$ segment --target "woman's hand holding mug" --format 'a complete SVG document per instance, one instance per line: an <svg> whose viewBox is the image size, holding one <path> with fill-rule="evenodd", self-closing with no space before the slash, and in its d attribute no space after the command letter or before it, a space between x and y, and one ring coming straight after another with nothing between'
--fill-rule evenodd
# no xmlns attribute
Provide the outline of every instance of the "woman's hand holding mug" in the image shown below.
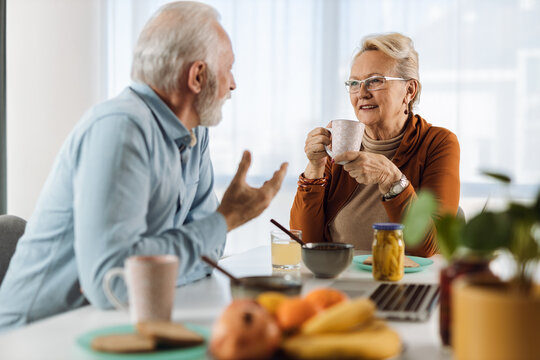
<svg viewBox="0 0 540 360"><path fill-rule="evenodd" d="M327 155L333 158L343 153L351 151L359 151L360 149L365 125L359 121L342 119L337 119L331 121L326 128L318 127L309 132L305 144L304 150L309 161L308 165L303 175L309 179L322 178L324 175L324 171ZM343 165L347 163L346 161L341 161L337 163Z"/></svg>

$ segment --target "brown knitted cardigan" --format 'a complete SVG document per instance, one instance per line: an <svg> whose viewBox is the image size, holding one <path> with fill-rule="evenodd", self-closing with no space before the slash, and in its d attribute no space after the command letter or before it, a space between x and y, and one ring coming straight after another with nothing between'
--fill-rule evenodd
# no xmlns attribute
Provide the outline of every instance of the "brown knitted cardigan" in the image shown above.
<svg viewBox="0 0 540 360"><path fill-rule="evenodd" d="M386 201L381 200L390 220L394 222L401 222L404 211L411 200L416 198L416 191L420 189L430 189L439 201L439 214L448 213L457 214L460 192L459 166L460 150L457 137L447 129L433 126L416 114L407 121L403 138L392 161L410 181L410 185L396 197ZM302 230L303 240L307 242L332 242L328 225L348 201L356 189L357 183L341 166L327 161L325 172L327 186L310 185L298 187L291 211L290 227ZM413 249L407 249L407 254L422 256L431 256L439 251L434 232L432 229L421 244Z"/></svg>

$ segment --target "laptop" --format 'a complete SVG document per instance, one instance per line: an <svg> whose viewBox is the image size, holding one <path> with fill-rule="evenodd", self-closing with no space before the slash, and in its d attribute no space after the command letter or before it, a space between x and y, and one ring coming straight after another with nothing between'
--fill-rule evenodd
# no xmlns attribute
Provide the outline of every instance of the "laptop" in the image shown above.
<svg viewBox="0 0 540 360"><path fill-rule="evenodd" d="M344 292L351 298L362 296L366 296L373 300L377 307L376 316L391 320L414 321L427 321L430 317L438 302L440 291L439 285L430 283L388 283L384 282L374 283L366 283L356 280L342 280L338 279L332 283L332 286Z"/></svg>

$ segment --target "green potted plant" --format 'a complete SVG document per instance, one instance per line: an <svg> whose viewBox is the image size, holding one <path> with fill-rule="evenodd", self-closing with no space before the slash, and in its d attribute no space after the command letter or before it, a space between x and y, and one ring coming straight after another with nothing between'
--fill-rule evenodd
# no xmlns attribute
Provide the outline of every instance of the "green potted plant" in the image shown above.
<svg viewBox="0 0 540 360"><path fill-rule="evenodd" d="M452 299L452 343L457 359L506 359L532 359L540 353L540 287L533 282L534 271L540 259L540 193L531 204L522 204L509 200L506 208L501 211L484 210L467 221L452 214L435 216L437 206L434 196L426 191L419 191L418 200L412 203L404 219L405 229L405 240L408 246L413 246L421 240L430 226L435 226L437 233L437 239L441 254L452 264L459 264L463 257L476 259L481 266L470 272L484 268L496 250L506 250L511 253L516 265L516 274L511 280L504 282L470 277L454 283ZM485 174L502 182L508 186L512 180L504 175L486 172ZM441 325L443 325L443 304L441 299Z"/></svg>

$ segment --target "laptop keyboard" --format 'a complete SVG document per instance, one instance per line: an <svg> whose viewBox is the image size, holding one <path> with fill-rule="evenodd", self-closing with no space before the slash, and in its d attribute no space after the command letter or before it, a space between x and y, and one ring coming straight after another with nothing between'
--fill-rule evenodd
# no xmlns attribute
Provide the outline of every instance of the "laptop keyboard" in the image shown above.
<svg viewBox="0 0 540 360"><path fill-rule="evenodd" d="M396 284L382 283L377 288L369 297L377 304L377 316L389 319L396 320L423 321L428 320L438 301L440 289L438 284L416 284L412 283L402 284Z"/></svg>

